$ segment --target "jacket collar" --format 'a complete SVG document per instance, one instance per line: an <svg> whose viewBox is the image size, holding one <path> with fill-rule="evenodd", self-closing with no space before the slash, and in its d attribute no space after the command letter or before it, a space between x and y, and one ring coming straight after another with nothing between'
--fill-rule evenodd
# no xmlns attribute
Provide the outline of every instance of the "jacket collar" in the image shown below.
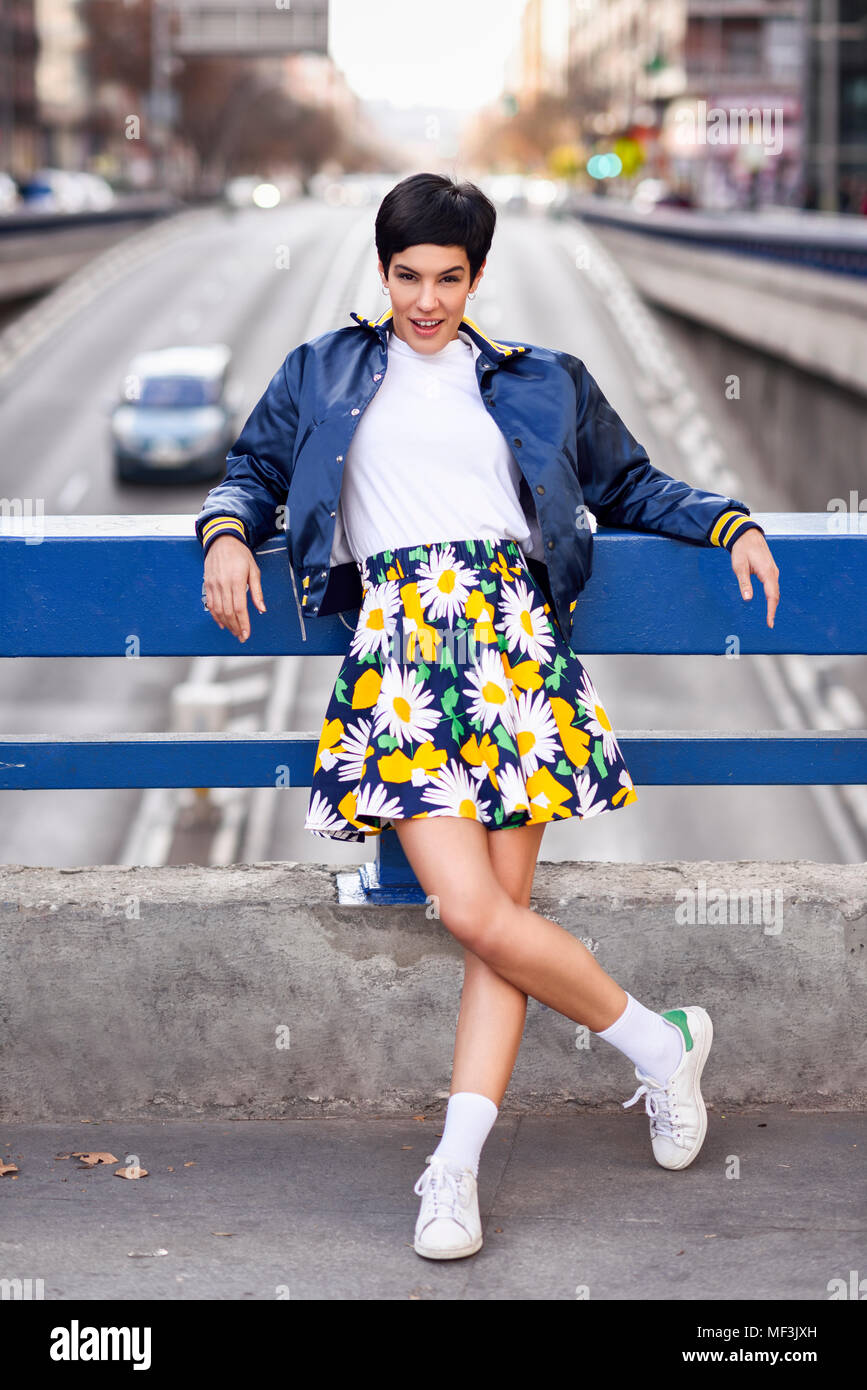
<svg viewBox="0 0 867 1390"><path fill-rule="evenodd" d="M464 315L461 322L461 328L468 334L487 357L497 364L512 356L531 352L531 346L527 344L518 344L507 346L488 337L473 320ZM376 331L383 346L387 348L387 333L393 314L393 308L388 308L376 321L350 310L350 317L362 326Z"/></svg>

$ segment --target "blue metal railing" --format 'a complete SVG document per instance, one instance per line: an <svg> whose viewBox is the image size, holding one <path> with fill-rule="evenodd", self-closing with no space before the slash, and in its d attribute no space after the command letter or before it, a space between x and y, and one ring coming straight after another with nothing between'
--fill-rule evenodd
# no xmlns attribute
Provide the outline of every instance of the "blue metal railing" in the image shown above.
<svg viewBox="0 0 867 1390"><path fill-rule="evenodd" d="M245 644L215 624L202 605L202 554L189 516L31 517L0 515L0 657L53 656L340 655L346 652L356 613L308 620L303 642L290 583L285 538L276 535L257 551L269 611L260 615L250 603L252 634ZM577 653L716 654L738 653L867 654L867 515L777 513L758 515L780 570L781 601L773 630L767 627L765 594L753 575L753 600L742 600L727 551L643 533L596 528L593 575L578 600L572 646ZM319 730L301 733L157 733L67 737L0 737L0 789L148 787L247 787L279 785L310 786ZM867 782L867 729L851 731L618 731L618 739L635 785L861 784ZM372 838L377 858L359 872L359 900L425 901L393 829Z"/></svg>

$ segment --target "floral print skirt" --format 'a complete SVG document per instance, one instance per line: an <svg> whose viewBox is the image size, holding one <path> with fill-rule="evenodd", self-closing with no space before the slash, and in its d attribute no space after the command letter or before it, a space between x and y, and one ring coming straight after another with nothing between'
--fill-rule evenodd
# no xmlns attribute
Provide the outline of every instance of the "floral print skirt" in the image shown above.
<svg viewBox="0 0 867 1390"><path fill-rule="evenodd" d="M395 819L443 816L474 818L492 830L572 817L585 818L627 805L638 799L612 727L587 671L562 634L516 540L501 538L428 543L383 550L358 563L363 599L353 637L330 696L317 749L304 829L317 836L359 842L388 828Z"/></svg>

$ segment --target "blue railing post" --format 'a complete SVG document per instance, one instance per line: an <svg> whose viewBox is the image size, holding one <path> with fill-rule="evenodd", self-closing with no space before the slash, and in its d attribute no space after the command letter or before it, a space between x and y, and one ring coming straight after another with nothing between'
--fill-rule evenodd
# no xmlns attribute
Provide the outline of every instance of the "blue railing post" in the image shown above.
<svg viewBox="0 0 867 1390"><path fill-rule="evenodd" d="M375 838L376 851L374 861L362 865L356 871L338 876L339 901L344 902L352 901L387 904L425 904L429 899L420 886L394 829L387 829Z"/></svg>

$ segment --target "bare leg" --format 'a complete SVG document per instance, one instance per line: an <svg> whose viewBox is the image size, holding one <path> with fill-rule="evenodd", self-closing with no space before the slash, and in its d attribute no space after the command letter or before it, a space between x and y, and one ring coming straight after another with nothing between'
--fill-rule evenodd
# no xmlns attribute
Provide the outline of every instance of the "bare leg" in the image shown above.
<svg viewBox="0 0 867 1390"><path fill-rule="evenodd" d="M488 832L481 823L464 817L429 816L397 820L394 825L405 853L424 892L437 898L440 919L458 940L515 987L595 1032L606 1029L622 1014L628 1002L625 992L602 968L585 946L560 926L520 903L514 902L495 874L487 843Z"/></svg>
<svg viewBox="0 0 867 1390"><path fill-rule="evenodd" d="M527 994L505 979L465 945L464 979L456 1036L450 1093L467 1092L484 1095L500 1106L511 1076L521 1043L526 1016ZM529 907L536 861L545 827L545 822L534 825L487 832L489 854L496 877L513 900Z"/></svg>

